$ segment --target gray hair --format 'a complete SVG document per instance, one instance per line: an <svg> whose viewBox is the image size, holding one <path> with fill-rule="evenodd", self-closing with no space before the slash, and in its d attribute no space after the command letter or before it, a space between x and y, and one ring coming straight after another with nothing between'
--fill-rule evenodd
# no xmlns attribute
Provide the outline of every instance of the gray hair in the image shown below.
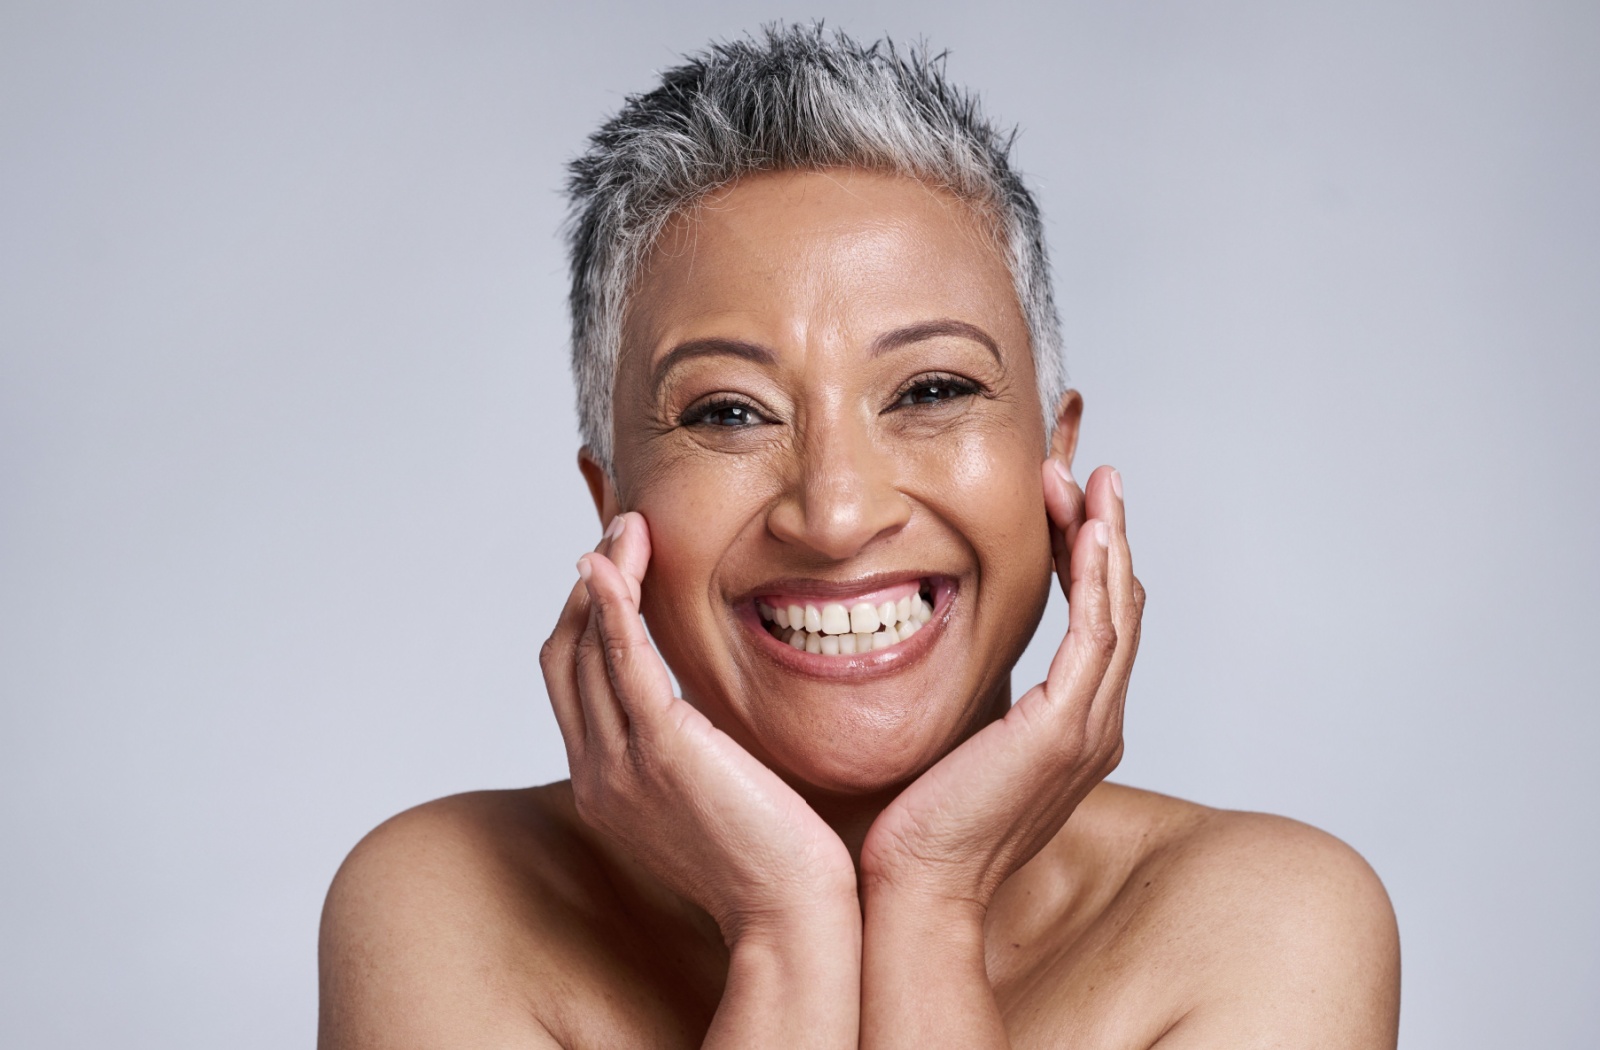
<svg viewBox="0 0 1600 1050"><path fill-rule="evenodd" d="M982 113L975 97L944 78L944 54L930 55L920 46L903 53L888 39L865 47L837 31L826 35L820 25L775 26L746 39L718 44L663 73L655 90L627 98L618 114L603 124L569 168L572 360L581 435L590 452L608 472L612 469L614 384L625 302L637 269L670 218L715 190L754 172L850 167L911 176L979 205L996 228L1030 335L1047 432L1065 383L1061 341L1039 208L1008 159L1015 131L1001 131Z"/></svg>

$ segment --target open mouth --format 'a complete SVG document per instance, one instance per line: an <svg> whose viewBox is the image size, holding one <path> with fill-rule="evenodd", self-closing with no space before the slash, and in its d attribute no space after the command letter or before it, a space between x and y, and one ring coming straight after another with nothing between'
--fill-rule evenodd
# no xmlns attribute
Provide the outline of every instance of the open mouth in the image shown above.
<svg viewBox="0 0 1600 1050"><path fill-rule="evenodd" d="M840 601L822 601L778 594L758 597L756 605L762 627L773 637L795 649L817 655L839 657L860 656L889 648L909 639L933 618L938 596L933 579L912 580Z"/></svg>

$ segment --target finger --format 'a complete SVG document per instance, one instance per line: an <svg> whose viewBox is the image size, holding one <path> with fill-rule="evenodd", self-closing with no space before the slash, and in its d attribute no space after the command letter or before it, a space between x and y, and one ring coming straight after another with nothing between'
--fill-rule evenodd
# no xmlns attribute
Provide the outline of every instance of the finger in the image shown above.
<svg viewBox="0 0 1600 1050"><path fill-rule="evenodd" d="M1112 514L1106 519L1111 531L1108 553L1108 581L1113 619L1120 633L1132 628L1137 622L1135 583L1132 569L1131 554L1126 534L1126 516L1121 475L1113 469L1107 479L1110 490L1109 498Z"/></svg>
<svg viewBox="0 0 1600 1050"><path fill-rule="evenodd" d="M1085 504L1083 492L1077 485L1066 465L1056 457L1049 457L1043 465L1045 503L1051 526L1051 537L1053 553L1058 579L1064 593L1070 588L1070 553L1085 516Z"/></svg>
<svg viewBox="0 0 1600 1050"><path fill-rule="evenodd" d="M1100 467L1091 475L1085 495L1087 512L1097 519L1105 522L1110 530L1109 545L1108 585L1113 621L1119 629L1130 627L1135 595L1130 553L1126 537L1126 520L1121 474L1111 467Z"/></svg>
<svg viewBox="0 0 1600 1050"><path fill-rule="evenodd" d="M540 661L550 701L569 753L569 761L575 761L588 732L577 678L576 653L579 640L590 619L590 600L587 588L580 577L572 588L550 636L541 648ZM605 550L620 529L614 518L594 550Z"/></svg>
<svg viewBox="0 0 1600 1050"><path fill-rule="evenodd" d="M569 755L569 764L578 762L587 731L576 674L576 648L580 634L587 624L590 604L587 590L580 578L572 589L550 636L541 648L540 662L549 698Z"/></svg>
<svg viewBox="0 0 1600 1050"><path fill-rule="evenodd" d="M594 607L594 628L600 643L599 654L606 679L625 716L631 719L647 719L669 706L673 699L671 681L664 663L649 639L623 573L611 560L602 555L586 556L590 569L587 581Z"/></svg>
<svg viewBox="0 0 1600 1050"><path fill-rule="evenodd" d="M652 551L648 527L643 516L635 512L628 512L618 516L615 523L616 539L604 552L621 573L627 585L631 601L635 608L639 608L642 594L642 583L646 573Z"/></svg>
<svg viewBox="0 0 1600 1050"><path fill-rule="evenodd" d="M1119 531L1124 525L1121 500L1119 494L1121 483L1120 474L1108 465L1095 468L1084 487L1086 517L1103 520Z"/></svg>
<svg viewBox="0 0 1600 1050"><path fill-rule="evenodd" d="M648 536L638 536L644 530L642 516L625 513L613 517L594 553L601 557L580 559L580 574L589 599L589 616L578 648L577 675L585 709L589 714L590 730L595 741L619 746L625 743L630 723L628 712L609 671L605 640L601 631L599 603L595 600L591 575L599 560L614 568L619 561L633 569L632 573L622 572L628 602L636 612L641 595L640 581L648 561ZM629 518L638 519L638 524L629 530Z"/></svg>
<svg viewBox="0 0 1600 1050"><path fill-rule="evenodd" d="M1105 522L1091 517L1080 531L1071 556L1071 584L1069 594L1069 629L1054 657L1047 675L1045 688L1053 703L1080 706L1086 719L1116 648L1117 634L1112 614L1108 583L1110 528Z"/></svg>
<svg viewBox="0 0 1600 1050"><path fill-rule="evenodd" d="M1107 670L1100 694L1097 698L1094 719L1120 728L1123 703L1141 635L1144 592L1133 572L1130 547L1127 539L1125 502L1120 474L1113 472L1109 479L1117 513L1108 553L1108 588L1111 604L1111 613L1117 634L1117 649Z"/></svg>
<svg viewBox="0 0 1600 1050"><path fill-rule="evenodd" d="M627 714L613 686L606 665L604 642L600 632L598 602L591 584L595 565L602 561L610 565L603 555L598 552L584 555L579 561L579 573L589 598L588 617L575 649L575 674L585 719L587 745L605 751L616 751L625 745L629 726Z"/></svg>

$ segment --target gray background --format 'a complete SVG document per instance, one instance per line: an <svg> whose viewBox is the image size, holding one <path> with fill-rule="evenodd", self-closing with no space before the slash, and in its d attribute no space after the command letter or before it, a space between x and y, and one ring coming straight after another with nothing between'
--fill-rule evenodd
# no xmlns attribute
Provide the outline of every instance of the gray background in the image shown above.
<svg viewBox="0 0 1600 1050"><path fill-rule="evenodd" d="M1339 834L1372 860L1398 907L1405 954L1405 1047L1600 1046L1600 721L1596 712L1597 353L1600 346L1600 6L1592 3L855 3L851 4L16 4L0 10L0 1046L287 1048L314 1038L316 925L322 894L343 854L370 826L403 807L446 793L564 777L564 759L534 658L597 525L579 478L564 347L560 169L594 123L682 51L772 18L822 16L861 35L919 36L954 50L950 71L1025 129L1018 150L1048 213L1073 377L1088 399L1081 469L1109 460L1125 472L1138 568L1152 595L1120 780L1220 805L1288 813ZM1035 680L1063 623L1056 604L1020 673Z"/></svg>

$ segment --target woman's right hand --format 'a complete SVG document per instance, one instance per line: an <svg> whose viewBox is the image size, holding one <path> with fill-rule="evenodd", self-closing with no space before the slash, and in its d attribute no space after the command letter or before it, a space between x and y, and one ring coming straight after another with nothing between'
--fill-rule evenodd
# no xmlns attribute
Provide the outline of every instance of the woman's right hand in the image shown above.
<svg viewBox="0 0 1600 1050"><path fill-rule="evenodd" d="M630 512L616 517L596 551L579 559L579 577L553 633L541 651L541 667L568 753L576 808L584 821L623 846L634 859L675 892L704 908L717 922L728 944L805 929L825 916L857 911L854 863L840 838L792 788L672 691L667 668L649 640L639 612L640 590L651 553L648 527L640 514Z"/></svg>

